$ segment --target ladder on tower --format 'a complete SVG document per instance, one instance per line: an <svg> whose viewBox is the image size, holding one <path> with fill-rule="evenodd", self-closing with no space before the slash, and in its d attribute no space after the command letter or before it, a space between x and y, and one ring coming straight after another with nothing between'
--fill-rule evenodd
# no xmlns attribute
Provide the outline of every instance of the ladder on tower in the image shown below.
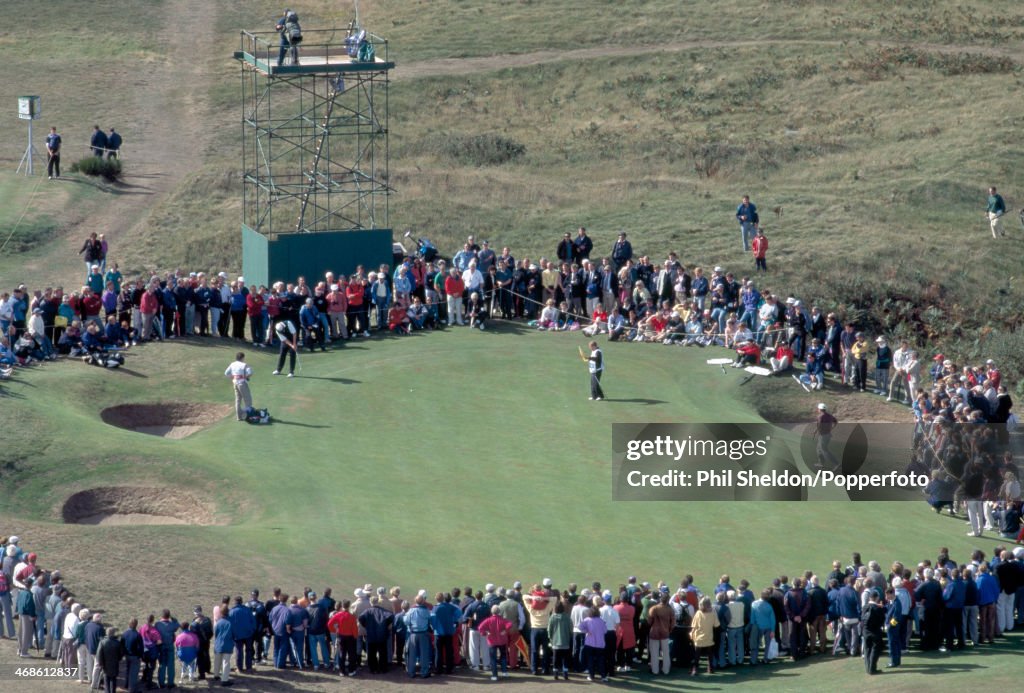
<svg viewBox="0 0 1024 693"><path fill-rule="evenodd" d="M309 181L308 187L301 197L300 210L295 228L296 232L301 232L310 196L314 193L317 185L318 170L327 136L329 126L337 96L344 88L341 78L330 81L329 91L327 95L327 104L321 127L321 133L317 143L311 167L307 174Z"/></svg>

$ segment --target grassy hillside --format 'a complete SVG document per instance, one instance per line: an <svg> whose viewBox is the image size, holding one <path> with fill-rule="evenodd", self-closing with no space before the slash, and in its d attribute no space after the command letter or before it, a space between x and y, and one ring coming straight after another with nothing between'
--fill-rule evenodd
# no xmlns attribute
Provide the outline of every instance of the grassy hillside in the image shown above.
<svg viewBox="0 0 1024 693"><path fill-rule="evenodd" d="M427 234L451 251L471 232L533 257L551 253L561 231L585 224L600 248L609 247L619 228L632 231L635 249L659 258L672 248L689 264L723 264L745 273L752 263L738 248L732 210L743 192L759 204L770 241L771 286L854 316L867 328L908 336L972 358L990 353L1005 360L1022 347L1019 331L1024 296L1017 258L1022 232L1014 217L1007 220L1012 238L994 243L982 217L986 186L999 185L1014 211L1023 203L1014 187L1024 162L1024 146L1014 141L1016 92L1024 79L1018 49L1024 39L1024 10L1007 1L972 9L953 2L861 3L840 8L824 2L679 3L655 2L362 2L362 24L390 40L390 55L399 65L391 91L392 227ZM197 114L207 138L199 163L147 211L147 223L133 226L121 247L130 268L183 265L213 270L239 265L238 71L229 56L240 28L267 28L278 8L267 1L251 6L220 5L208 10L216 41L195 53L203 77L173 88L203 107ZM168 60L151 28L168 6L152 2L144 12L123 13L114 4L105 11L128 21L102 71L90 67L97 45L81 36L48 38L59 57L79 58L59 79L60 97L43 100L50 118L68 121L72 112L112 116L146 76L138 65ZM496 135L526 152L501 166L465 156L460 142ZM344 25L353 14L346 3L297 2L305 27ZM468 73L436 63L443 76L430 77L431 59L476 58ZM10 76L39 74L35 57L12 55ZM526 66L507 67L502 55L530 55ZM133 129L146 124L126 119L129 152ZM85 10L71 4L69 20Z"/></svg>

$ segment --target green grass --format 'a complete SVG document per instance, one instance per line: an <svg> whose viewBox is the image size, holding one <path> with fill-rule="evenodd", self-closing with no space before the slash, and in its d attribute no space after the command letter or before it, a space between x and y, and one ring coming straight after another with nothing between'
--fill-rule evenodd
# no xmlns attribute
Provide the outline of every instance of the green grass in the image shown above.
<svg viewBox="0 0 1024 693"><path fill-rule="evenodd" d="M107 426L98 411L113 404L161 401L230 402L230 385L219 375L237 347L216 343L155 345L132 351L123 370L109 372L73 361L46 366L5 386L9 404L0 409L0 428L8 432L0 466L4 489L2 515L56 564L68 565L82 540L121 545L120 561L138 568L110 573L93 557L74 559L75 588L119 618L157 606L147 594L159 579L161 605L211 601L242 583L297 589L297 582L333 585L340 593L363 581L402 585L408 590L462 584L529 582L548 574L560 585L597 579L614 586L632 573L673 583L690 572L708 590L723 570L762 586L779 572L827 571L830 561L858 550L882 563L919 560L945 544L960 559L979 543L963 537L961 522L935 516L924 503L643 503L611 501L611 426L614 422L758 421L737 383L702 363L712 352L647 345L608 344L607 402L586 401L586 373L575 356L575 337L495 327L484 334L463 329L410 338L361 340L329 354L303 354L297 379L273 378L274 355L250 349L256 405L270 408L275 424L258 428L227 419L182 441L166 440ZM211 503L221 524L203 527L79 527L58 525L62 501L74 491L108 485L160 486ZM854 668L853 664L833 663L772 675L772 685L804 685L808 679ZM200 584L178 571L168 580L163 568L196 555L216 555ZM857 527L853 532L817 532L811 518L825 518L831 527ZM994 657L993 677L1010 675ZM907 686L922 676L907 673ZM165 559L151 564L154 551Z"/></svg>

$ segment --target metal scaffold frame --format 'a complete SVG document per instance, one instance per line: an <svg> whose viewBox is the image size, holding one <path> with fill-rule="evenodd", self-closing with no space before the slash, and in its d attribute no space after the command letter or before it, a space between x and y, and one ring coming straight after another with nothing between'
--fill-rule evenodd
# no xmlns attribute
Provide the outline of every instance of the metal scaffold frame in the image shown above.
<svg viewBox="0 0 1024 693"><path fill-rule="evenodd" d="M281 234L389 228L389 182L388 103L389 72L395 65L387 60L387 41L366 33L364 41L373 44L374 59L359 61L348 48L352 41L335 40L336 30L305 31L298 63L278 65L279 40L276 32L241 32L242 49L234 54L242 66L242 129L243 225L272 239ZM341 34L351 37L352 29Z"/></svg>

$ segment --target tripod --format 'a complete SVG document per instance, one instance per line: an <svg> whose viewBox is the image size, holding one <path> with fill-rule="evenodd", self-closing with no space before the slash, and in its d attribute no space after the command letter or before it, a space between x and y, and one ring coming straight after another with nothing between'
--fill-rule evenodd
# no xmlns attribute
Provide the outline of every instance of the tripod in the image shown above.
<svg viewBox="0 0 1024 693"><path fill-rule="evenodd" d="M28 141L26 149L15 173L20 173L24 166L28 177L34 175L34 169L33 165L35 157L43 158L34 145L32 134L33 131L32 120L28 120Z"/></svg>

